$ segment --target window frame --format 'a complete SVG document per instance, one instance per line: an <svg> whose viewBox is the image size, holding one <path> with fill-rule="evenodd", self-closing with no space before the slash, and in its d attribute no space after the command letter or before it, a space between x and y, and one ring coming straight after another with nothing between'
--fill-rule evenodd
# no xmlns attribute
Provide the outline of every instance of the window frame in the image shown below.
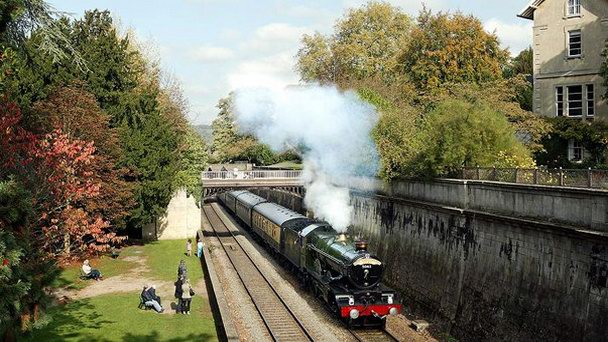
<svg viewBox="0 0 608 342"><path fill-rule="evenodd" d="M585 88L583 84L572 84L574 85L569 85L565 87L566 89L565 100L567 104L566 107L566 116L571 117L579 118L584 116ZM570 98L571 94L578 94L574 92L571 93L571 88L575 87L580 87L580 100L571 100ZM571 114L572 108L570 103L580 103L580 107L573 107L577 110L580 110L580 114Z"/></svg>
<svg viewBox="0 0 608 342"><path fill-rule="evenodd" d="M584 103L585 101L586 116L589 117L594 117L595 115L595 87L593 83L588 83L590 84L585 84L585 98ZM591 114L590 112L590 108L592 109ZM591 92L591 98L589 95Z"/></svg>
<svg viewBox="0 0 608 342"><path fill-rule="evenodd" d="M555 86L555 99L556 107L555 105L556 113L556 117L560 117L565 116L565 111L564 90L564 86ZM560 97L561 95L561 99L560 101ZM561 109L560 107L561 104Z"/></svg>
<svg viewBox="0 0 608 342"><path fill-rule="evenodd" d="M569 18L576 17L580 17L581 15L581 10L582 6L581 4L581 0L567 0L566 3L566 16ZM571 9L573 10L571 13ZM571 4L572 1L572 6Z"/></svg>
<svg viewBox="0 0 608 342"><path fill-rule="evenodd" d="M585 150L581 142L573 139L569 139L571 140L568 140L568 160L575 163L582 163L585 157ZM581 155L577 158L577 154Z"/></svg>
<svg viewBox="0 0 608 342"><path fill-rule="evenodd" d="M592 118L595 116L596 103L595 94L595 83L575 83L573 84L563 84L555 85L555 95L554 99L555 103L555 117L561 117L583 118L587 117ZM581 87L580 100L571 100L570 97L571 91L573 87ZM580 103L580 107L574 107L575 110L580 109L580 114L576 115L571 114L572 106L572 102L576 103Z"/></svg>
<svg viewBox="0 0 608 342"><path fill-rule="evenodd" d="M575 30L571 30L567 31L567 57L570 58L580 58L583 56L582 37L582 30L580 29L573 29ZM579 42L578 41L579 48L578 46L579 53L577 54L572 54L571 40L573 33L574 33L578 34Z"/></svg>

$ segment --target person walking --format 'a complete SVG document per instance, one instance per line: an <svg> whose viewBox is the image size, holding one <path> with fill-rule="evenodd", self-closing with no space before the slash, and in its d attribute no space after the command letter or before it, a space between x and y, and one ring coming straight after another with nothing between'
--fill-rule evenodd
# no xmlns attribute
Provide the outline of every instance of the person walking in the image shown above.
<svg viewBox="0 0 608 342"><path fill-rule="evenodd" d="M190 314L190 308L193 294L194 295L195 294L189 281L187 278L184 278L181 288L182 288L181 300L181 304L182 304L181 310L183 314Z"/></svg>

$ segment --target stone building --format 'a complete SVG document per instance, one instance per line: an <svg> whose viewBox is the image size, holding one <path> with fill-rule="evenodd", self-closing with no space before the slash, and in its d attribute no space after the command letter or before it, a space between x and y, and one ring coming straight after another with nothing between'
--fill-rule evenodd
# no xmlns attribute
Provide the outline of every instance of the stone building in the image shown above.
<svg viewBox="0 0 608 342"><path fill-rule="evenodd" d="M601 55L605 42L608 38L608 0L533 0L517 15L523 18L533 20L534 80L533 109L535 113L550 117L562 116L580 120L608 120L608 104L603 96L607 90L603 87L603 79L599 74L602 59ZM573 162L583 161L585 152L578 141L569 141L568 158Z"/></svg>

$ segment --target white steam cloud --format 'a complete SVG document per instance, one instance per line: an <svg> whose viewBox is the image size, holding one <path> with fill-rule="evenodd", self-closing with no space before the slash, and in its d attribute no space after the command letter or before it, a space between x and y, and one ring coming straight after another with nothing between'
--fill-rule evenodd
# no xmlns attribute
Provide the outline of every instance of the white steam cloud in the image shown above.
<svg viewBox="0 0 608 342"><path fill-rule="evenodd" d="M262 142L268 144L274 151L280 151L288 147L296 147L302 155L304 167L303 178L306 189L305 204L320 218L325 220L339 232L344 232L350 224L352 209L350 205L348 188L345 187L350 177L366 177L375 175L378 168L378 155L369 133L379 119L373 106L361 100L353 91L341 92L334 87L320 86L304 86L277 89L261 88L237 90L235 94L235 112L238 125L243 131L254 135Z"/></svg>

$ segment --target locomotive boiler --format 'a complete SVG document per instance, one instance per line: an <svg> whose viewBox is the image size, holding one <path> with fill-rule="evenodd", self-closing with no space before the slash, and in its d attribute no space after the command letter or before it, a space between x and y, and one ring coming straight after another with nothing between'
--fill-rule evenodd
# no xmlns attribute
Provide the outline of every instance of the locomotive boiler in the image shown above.
<svg viewBox="0 0 608 342"><path fill-rule="evenodd" d="M367 249L367 243L357 240L346 234L337 233L332 227L325 222L311 219L247 191L231 191L217 195L219 201L262 241L276 255L285 259L306 286L325 302L332 311L350 325L384 325L386 315L395 315L401 312L401 305L398 301L395 291L385 286L381 282L384 264Z"/></svg>

